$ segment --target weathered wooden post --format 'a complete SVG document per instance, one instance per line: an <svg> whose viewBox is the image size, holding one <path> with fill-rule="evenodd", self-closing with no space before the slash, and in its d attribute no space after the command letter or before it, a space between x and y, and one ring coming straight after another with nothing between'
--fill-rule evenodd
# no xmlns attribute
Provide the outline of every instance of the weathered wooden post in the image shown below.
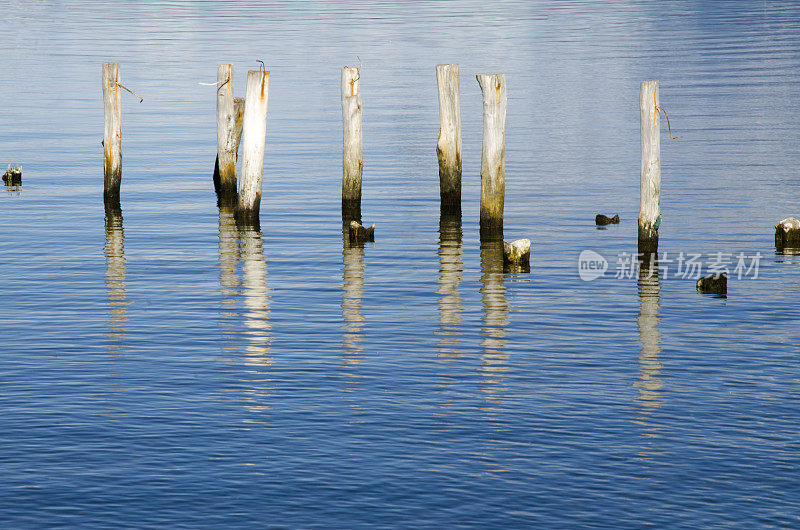
<svg viewBox="0 0 800 530"><path fill-rule="evenodd" d="M243 122L243 150L242 173L239 185L236 215L238 221L251 222L258 219L260 206L264 155L265 149L269 72L262 70L248 71Z"/></svg>
<svg viewBox="0 0 800 530"><path fill-rule="evenodd" d="M236 117L233 90L233 68L231 64L218 64L216 105L217 109L217 163L219 174L218 194L225 196L235 195L237 186L236 171Z"/></svg>
<svg viewBox="0 0 800 530"><path fill-rule="evenodd" d="M363 164L362 149L362 104L360 92L360 68L352 68L346 67L342 69L341 86L341 95L343 119L343 170L342 193L342 214L343 220L361 220L361 193Z"/></svg>
<svg viewBox="0 0 800 530"><path fill-rule="evenodd" d="M481 240L502 240L503 224L505 161L505 126L507 99L504 74L485 74L476 76L483 95L483 139L481 169L481 195L480 214Z"/></svg>
<svg viewBox="0 0 800 530"><path fill-rule="evenodd" d="M119 84L119 63L108 63L103 63L102 74L104 109L104 138L103 142L104 150L104 199L112 201L119 201L119 196L122 172L121 137L121 94Z"/></svg>
<svg viewBox="0 0 800 530"><path fill-rule="evenodd" d="M436 66L436 71L439 101L440 127L437 144L437 151L439 166L441 212L460 212L461 208L462 143L461 130L459 70L459 64L442 64Z"/></svg>
<svg viewBox="0 0 800 530"><path fill-rule="evenodd" d="M660 208L660 192L661 178L660 155L660 121L658 112L659 102L658 81L642 81L640 88L641 165L640 186L640 212L638 220L638 245L639 253L648 254L657 252L658 246L658 229L661 221Z"/></svg>
<svg viewBox="0 0 800 530"><path fill-rule="evenodd" d="M245 98L234 97L234 116L235 120L234 137L234 146L235 160L238 160L238 154L239 146L242 134L243 122L243 117ZM219 154L215 159L215 164L213 178L215 188L220 204L235 205L236 199L236 183L234 179L234 188L222 194L221 188L219 168Z"/></svg>

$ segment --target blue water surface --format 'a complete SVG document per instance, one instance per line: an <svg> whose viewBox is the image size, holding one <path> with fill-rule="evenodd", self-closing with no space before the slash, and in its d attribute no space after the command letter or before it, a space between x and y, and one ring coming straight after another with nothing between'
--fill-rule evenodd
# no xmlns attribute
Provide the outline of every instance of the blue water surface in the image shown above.
<svg viewBox="0 0 800 530"><path fill-rule="evenodd" d="M4 528L508 528L531 527L785 528L799 525L800 505L800 257L774 253L773 226L798 210L800 182L800 6L794 2L281 2L10 2L2 6L0 163L23 164L23 187L5 187L0 198L0 301L0 524ZM211 178L216 148L214 87L217 63L234 63L234 92L243 97L245 74L260 59L271 73L260 229L236 226L229 208L218 209ZM482 118L479 73L507 74L505 238L532 240L531 273L504 273L495 252L480 245L478 223ZM675 141L662 124L662 270L650 275L621 267L636 249L640 162L638 85L656 78ZM376 241L357 248L342 241L340 68L360 64L364 114L363 221L376 224ZM440 216L435 142L439 125L435 64L460 63L463 134L463 215L460 221ZM103 206L101 64L119 61L121 82L145 100L123 93L123 176L120 211L106 213ZM703 296L672 260L692 253L731 259L727 298ZM592 249L610 262L605 276L586 282L578 274L578 255ZM601 230L594 226L595 213L620 214L621 223ZM732 272L741 253L758 271Z"/></svg>

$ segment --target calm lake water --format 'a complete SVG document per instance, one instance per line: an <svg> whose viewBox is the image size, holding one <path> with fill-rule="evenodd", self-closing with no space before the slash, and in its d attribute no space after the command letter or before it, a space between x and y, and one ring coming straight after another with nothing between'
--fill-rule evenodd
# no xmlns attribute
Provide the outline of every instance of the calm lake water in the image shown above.
<svg viewBox="0 0 800 530"><path fill-rule="evenodd" d="M774 224L800 212L800 6L794 2L306 2L10 2L2 5L0 163L23 163L23 188L4 188L0 200L0 265L3 274L0 334L0 523L4 528L471 527L767 528L800 526L800 257L777 255L773 245ZM271 72L260 231L236 228L229 211L217 209L211 178L216 146L214 87L217 63L233 63L237 96L260 58ZM505 237L533 240L530 274L505 274L478 239L482 106L475 73L506 73L508 93ZM656 79L676 140L670 140L662 117L662 271L649 276L621 268L636 250L640 157L638 91L644 79ZM341 229L341 67L360 63L364 113L363 220L376 223L376 242L345 249ZM460 63L464 170L462 224L440 218L435 144L439 124L435 64ZM122 215L105 217L103 208L101 62L120 61L121 82L145 100L123 93ZM702 254L704 264L720 251L735 265L740 254L759 269L730 275L727 299L699 295L693 279L675 271L679 255ZM605 277L583 282L578 271L578 255L592 249L610 262ZM621 214L621 224L601 230L594 226L595 213Z"/></svg>

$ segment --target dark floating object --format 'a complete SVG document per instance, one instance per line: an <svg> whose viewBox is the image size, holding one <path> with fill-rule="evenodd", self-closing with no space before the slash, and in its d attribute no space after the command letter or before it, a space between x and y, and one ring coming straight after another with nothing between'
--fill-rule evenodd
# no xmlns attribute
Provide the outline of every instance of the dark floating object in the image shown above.
<svg viewBox="0 0 800 530"><path fill-rule="evenodd" d="M365 227L359 222L354 220L350 222L349 229L349 239L352 244L360 244L366 242L374 242L374 234L375 226L374 224L369 227Z"/></svg>
<svg viewBox="0 0 800 530"><path fill-rule="evenodd" d="M8 186L17 186L21 185L22 170L22 166L13 166L9 164L7 169L2 178L3 182Z"/></svg>
<svg viewBox="0 0 800 530"><path fill-rule="evenodd" d="M719 275L710 275L697 280L696 287L697 291L704 294L727 295L727 273L722 273Z"/></svg>
<svg viewBox="0 0 800 530"><path fill-rule="evenodd" d="M619 223L619 216L618 214L611 217L601 214L596 214L596 225L600 225L617 224Z"/></svg>
<svg viewBox="0 0 800 530"><path fill-rule="evenodd" d="M783 220L777 225L775 227L775 244L776 250L781 251L785 248L800 248L800 222L796 218L790 217Z"/></svg>

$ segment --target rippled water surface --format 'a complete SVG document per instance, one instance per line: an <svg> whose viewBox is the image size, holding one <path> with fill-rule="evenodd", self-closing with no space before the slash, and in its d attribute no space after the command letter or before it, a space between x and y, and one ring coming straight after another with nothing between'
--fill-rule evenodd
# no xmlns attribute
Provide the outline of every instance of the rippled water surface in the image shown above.
<svg viewBox="0 0 800 530"><path fill-rule="evenodd" d="M0 326L0 523L4 528L361 527L788 527L800 525L800 308L800 258L774 253L773 225L798 213L800 181L800 7L794 2L304 2L10 2L2 5L0 163L23 163L23 187L5 187L0 198L0 257L3 317ZM661 250L670 259L684 253L761 255L757 277L730 275L727 299L699 295L692 280L663 267L660 274L617 274L617 260L636 250L640 158L638 92L644 79L656 79L676 140L663 133ZM234 92L244 96L245 73L259 58L271 72L260 231L236 226L230 210L217 208L211 177L216 147L214 87L217 63L234 63ZM508 96L505 237L533 240L531 273L504 274L493 249L479 245L478 215L482 106L475 73L506 73ZM376 241L361 248L342 244L340 68L360 63L364 115L363 220L376 223ZM464 156L463 219L440 218L435 145L439 122L434 65L460 63ZM101 62L120 61L122 83L145 99L123 94L123 175L121 211L103 210ZM586 283L578 276L578 254L590 248L610 260L606 276ZM620 225L596 229L595 213L621 214Z"/></svg>

